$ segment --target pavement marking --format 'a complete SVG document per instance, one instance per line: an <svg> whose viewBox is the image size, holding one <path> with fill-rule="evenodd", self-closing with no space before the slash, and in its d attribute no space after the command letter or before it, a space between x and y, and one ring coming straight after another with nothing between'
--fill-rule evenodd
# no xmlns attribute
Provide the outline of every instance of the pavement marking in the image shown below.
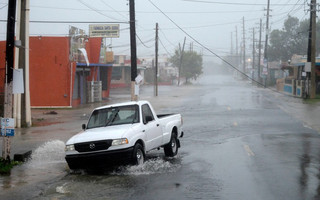
<svg viewBox="0 0 320 200"><path fill-rule="evenodd" d="M231 109L228 105L227 110L230 111L231 111Z"/></svg>
<svg viewBox="0 0 320 200"><path fill-rule="evenodd" d="M239 123L235 122L234 121L233 126L238 126L238 124Z"/></svg>
<svg viewBox="0 0 320 200"><path fill-rule="evenodd" d="M248 155L249 156L255 156L255 155L248 145L243 145L244 148Z"/></svg>

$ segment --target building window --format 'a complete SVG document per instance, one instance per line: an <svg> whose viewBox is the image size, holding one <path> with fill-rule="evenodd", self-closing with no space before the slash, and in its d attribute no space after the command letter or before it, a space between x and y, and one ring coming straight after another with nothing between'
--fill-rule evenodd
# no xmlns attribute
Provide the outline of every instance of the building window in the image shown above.
<svg viewBox="0 0 320 200"><path fill-rule="evenodd" d="M122 76L122 68L120 67L113 67L112 72L112 80L121 80Z"/></svg>

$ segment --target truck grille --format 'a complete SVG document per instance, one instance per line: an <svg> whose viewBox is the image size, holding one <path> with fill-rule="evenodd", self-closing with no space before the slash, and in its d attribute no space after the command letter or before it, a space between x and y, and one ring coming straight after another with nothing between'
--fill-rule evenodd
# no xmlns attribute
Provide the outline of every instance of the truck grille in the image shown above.
<svg viewBox="0 0 320 200"><path fill-rule="evenodd" d="M104 140L102 141L97 141L81 143L75 144L75 150L79 152L89 152L103 150L107 150L112 144L112 140Z"/></svg>

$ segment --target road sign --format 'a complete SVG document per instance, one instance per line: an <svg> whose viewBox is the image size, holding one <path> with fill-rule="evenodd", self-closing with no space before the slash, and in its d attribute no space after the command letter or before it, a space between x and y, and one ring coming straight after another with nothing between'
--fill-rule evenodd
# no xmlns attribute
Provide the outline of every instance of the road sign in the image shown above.
<svg viewBox="0 0 320 200"><path fill-rule="evenodd" d="M1 136L14 136L14 131L15 133L14 126L14 119L12 118L1 118Z"/></svg>

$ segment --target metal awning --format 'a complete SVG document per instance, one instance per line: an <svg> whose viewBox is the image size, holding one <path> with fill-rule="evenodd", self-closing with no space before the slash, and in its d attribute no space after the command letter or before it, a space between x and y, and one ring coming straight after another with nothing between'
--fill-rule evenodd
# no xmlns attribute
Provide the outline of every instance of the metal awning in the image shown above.
<svg viewBox="0 0 320 200"><path fill-rule="evenodd" d="M299 63L295 63L294 66L304 66L305 64L305 62L301 62ZM320 62L316 62L315 64L316 66L320 66Z"/></svg>
<svg viewBox="0 0 320 200"><path fill-rule="evenodd" d="M131 68L131 65L113 65L114 68ZM137 66L137 69L142 70L146 70L146 67L144 66Z"/></svg>
<svg viewBox="0 0 320 200"><path fill-rule="evenodd" d="M85 63L77 63L77 65L76 63L77 67L113 67L113 64L101 63L91 63L88 65Z"/></svg>

